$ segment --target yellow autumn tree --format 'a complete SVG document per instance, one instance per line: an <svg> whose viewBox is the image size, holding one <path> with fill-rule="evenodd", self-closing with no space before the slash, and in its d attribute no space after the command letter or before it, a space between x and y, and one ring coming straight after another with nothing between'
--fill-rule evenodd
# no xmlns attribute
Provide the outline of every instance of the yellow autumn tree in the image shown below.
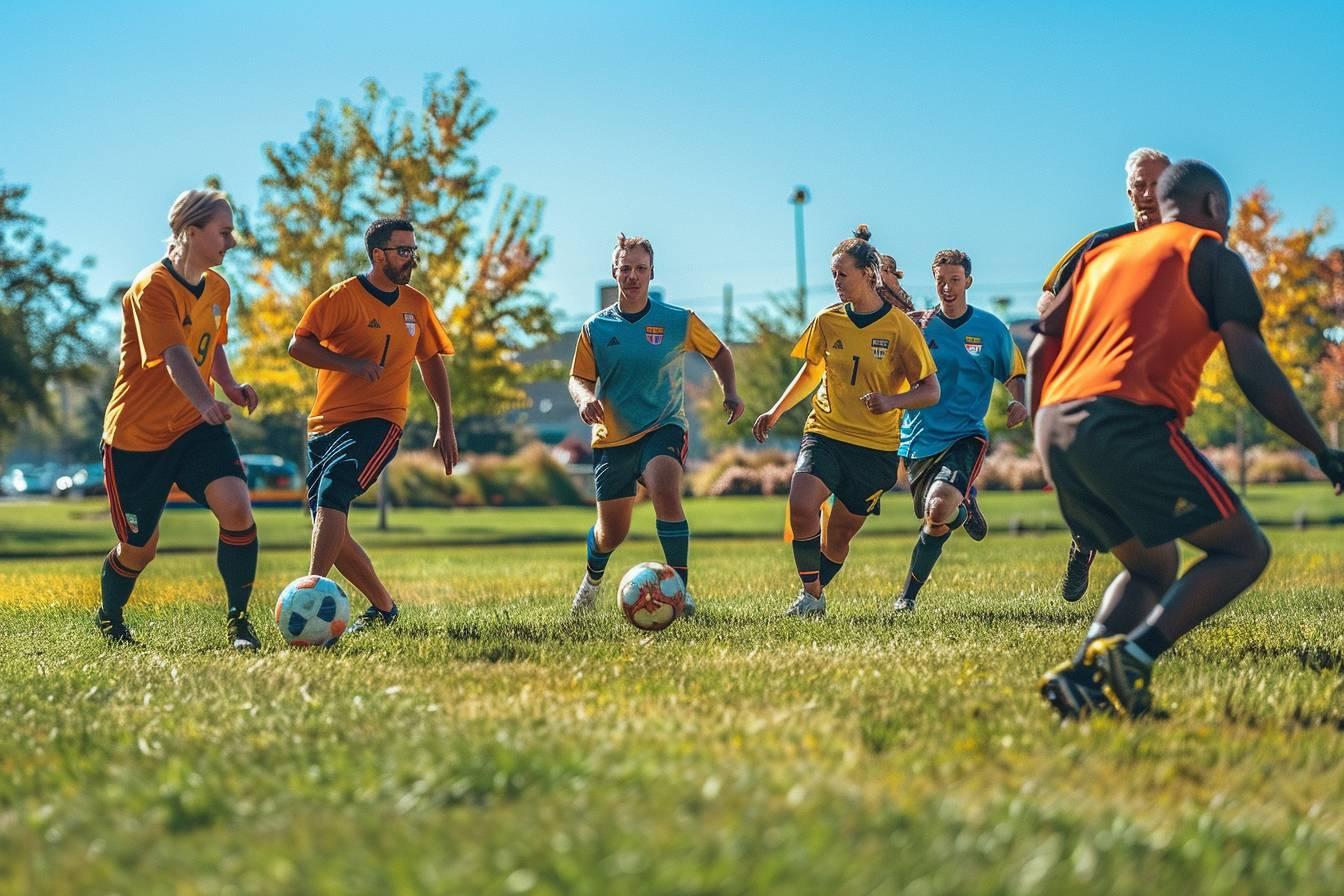
<svg viewBox="0 0 1344 896"><path fill-rule="evenodd" d="M1258 187L1240 199L1230 228L1228 245L1244 257L1265 306L1261 330L1269 350L1309 408L1319 407L1320 391L1318 364L1327 343L1325 332L1330 326L1326 302L1328 288L1321 274L1321 259L1316 253L1316 242L1333 226L1329 211L1320 211L1311 226L1280 233L1275 231L1283 215L1272 205L1272 197L1264 187ZM1205 368L1190 432L1201 441L1224 441L1227 432L1233 433L1241 455L1240 475L1243 491L1245 486L1245 448L1270 436L1269 427L1258 414L1252 412L1234 379L1224 350L1220 347Z"/></svg>
<svg viewBox="0 0 1344 896"><path fill-rule="evenodd" d="M548 303L528 286L550 251L549 239L539 235L543 201L505 186L482 233L479 220L496 175L473 154L473 145L495 114L475 93L476 84L459 70L447 85L434 75L426 80L420 111L412 111L371 79L364 83L361 101L320 102L297 142L268 144L263 149L267 163L256 211L239 210L240 251L231 255L230 272L241 291L236 326L242 344L236 366L258 388L265 413L306 413L315 394L315 375L288 358L287 343L306 306L330 286L369 267L362 240L366 226L380 216L406 217L415 223L422 257L411 284L437 302L457 352L450 365L455 414L459 418L496 413L525 401L521 386L532 376L548 372L526 368L514 359L519 351L555 334ZM422 390L412 390L413 401L428 404Z"/></svg>

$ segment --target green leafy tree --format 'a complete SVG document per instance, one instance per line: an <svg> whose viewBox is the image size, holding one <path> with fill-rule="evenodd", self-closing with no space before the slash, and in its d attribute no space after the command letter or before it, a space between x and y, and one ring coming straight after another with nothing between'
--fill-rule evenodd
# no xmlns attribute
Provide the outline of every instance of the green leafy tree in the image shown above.
<svg viewBox="0 0 1344 896"><path fill-rule="evenodd" d="M87 295L83 271L92 266L92 258L82 259L80 270L70 271L64 266L69 249L43 236L44 221L21 207L29 191L26 186L0 182L0 450L16 431L18 426L31 412L47 417L53 413L52 393L62 381L87 382L102 346L103 333L93 321L101 304Z"/></svg>
<svg viewBox="0 0 1344 896"><path fill-rule="evenodd" d="M550 240L540 235L543 200L503 187L483 237L475 230L496 174L478 161L472 147L495 114L475 93L475 83L459 70L447 85L436 76L427 77L420 112L412 112L373 80L365 81L360 102L319 103L306 130L295 143L265 145L267 165L255 214L240 214L241 250L230 265L242 297L236 319L243 346L237 366L261 392L265 412L305 413L315 394L315 376L287 356L288 339L307 305L330 286L369 266L362 239L367 223L380 216L405 217L415 222L422 260L411 284L438 302L457 353L450 367L456 418L495 413L524 403L523 383L558 371L525 367L515 359L520 350L555 335L554 321L545 299L528 286L550 251ZM421 414L429 404L422 390L412 390Z"/></svg>

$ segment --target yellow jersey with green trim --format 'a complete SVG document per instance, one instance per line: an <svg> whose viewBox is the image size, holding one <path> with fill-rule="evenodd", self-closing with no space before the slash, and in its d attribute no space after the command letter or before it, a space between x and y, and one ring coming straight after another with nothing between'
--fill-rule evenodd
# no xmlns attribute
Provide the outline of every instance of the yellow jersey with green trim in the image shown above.
<svg viewBox="0 0 1344 896"><path fill-rule="evenodd" d="M837 303L821 311L810 323L793 349L791 356L824 367L822 380L812 399L812 407L803 431L823 435L846 443L891 452L900 447L900 411L872 414L860 399L869 392L900 394L937 370L921 331L905 314L885 303L880 310L867 314L856 313L850 305Z"/></svg>

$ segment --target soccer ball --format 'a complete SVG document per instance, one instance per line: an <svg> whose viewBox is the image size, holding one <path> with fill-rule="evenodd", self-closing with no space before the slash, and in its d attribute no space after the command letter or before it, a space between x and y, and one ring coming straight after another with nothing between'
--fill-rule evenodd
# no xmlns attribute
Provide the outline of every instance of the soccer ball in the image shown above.
<svg viewBox="0 0 1344 896"><path fill-rule="evenodd" d="M278 598L275 610L275 617L283 638L292 646L332 646L346 629L350 614L349 599L337 583L321 576L309 575L295 580L285 587Z"/></svg>
<svg viewBox="0 0 1344 896"><path fill-rule="evenodd" d="M656 562L645 562L632 567L623 577L617 590L619 604L628 621L637 628L647 631L659 631L670 625L683 613L685 601L684 589L680 576L669 566Z"/></svg>

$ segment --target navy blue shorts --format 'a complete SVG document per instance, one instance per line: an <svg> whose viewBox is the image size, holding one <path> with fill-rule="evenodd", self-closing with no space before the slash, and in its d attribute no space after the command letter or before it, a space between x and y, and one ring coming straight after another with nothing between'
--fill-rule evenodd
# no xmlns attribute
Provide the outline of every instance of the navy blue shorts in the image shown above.
<svg viewBox="0 0 1344 896"><path fill-rule="evenodd" d="M805 433L802 438L794 473L807 473L821 480L850 513L858 516L881 515L880 499L897 481L900 460L896 450L885 451L852 444L816 433Z"/></svg>
<svg viewBox="0 0 1344 896"><path fill-rule="evenodd" d="M347 513L354 500L368 490L398 451L402 428L389 421L378 418L368 418L344 424L329 432L313 435L308 439L309 469L307 480L308 507L314 516L320 506Z"/></svg>
<svg viewBox="0 0 1344 896"><path fill-rule="evenodd" d="M594 449L594 472L596 500L601 501L632 497L636 494L636 485L642 481L643 471L656 456L670 456L684 467L688 446L688 433L679 426L670 424L650 432L635 442L615 447Z"/></svg>
<svg viewBox="0 0 1344 896"><path fill-rule="evenodd" d="M167 448L156 451L130 451L103 444L103 464L110 511L115 531L120 541L138 547L147 545L157 528L171 489L174 483L199 504L206 505L205 488L218 479L231 476L245 480L246 476L236 445L225 424L214 425L202 422L182 435Z"/></svg>
<svg viewBox="0 0 1344 896"><path fill-rule="evenodd" d="M947 482L964 496L977 477L988 447L988 441L983 435L977 434L960 438L941 452L926 457L905 459L915 514L917 518L924 519L928 493L934 482Z"/></svg>

